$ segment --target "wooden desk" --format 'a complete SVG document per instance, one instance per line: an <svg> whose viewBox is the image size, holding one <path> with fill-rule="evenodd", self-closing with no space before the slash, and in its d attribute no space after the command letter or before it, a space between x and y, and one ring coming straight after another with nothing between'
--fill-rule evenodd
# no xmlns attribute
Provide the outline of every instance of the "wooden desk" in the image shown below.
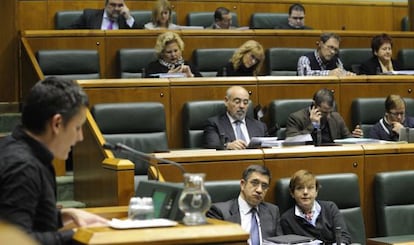
<svg viewBox="0 0 414 245"><path fill-rule="evenodd" d="M174 227L167 227L140 229L132 229L118 230L107 227L81 228L75 233L74 240L79 244L86 244L91 245L95 244L104 245L143 245L149 244L154 245L161 244L163 245L176 244L241 244L246 245L249 234L243 230L239 224L232 223L220 220L208 219L208 224L197 226L185 226L181 224Z"/></svg>
<svg viewBox="0 0 414 245"><path fill-rule="evenodd" d="M367 245L414 245L414 233L413 235L409 235L393 236L385 237L371 238L367 239Z"/></svg>

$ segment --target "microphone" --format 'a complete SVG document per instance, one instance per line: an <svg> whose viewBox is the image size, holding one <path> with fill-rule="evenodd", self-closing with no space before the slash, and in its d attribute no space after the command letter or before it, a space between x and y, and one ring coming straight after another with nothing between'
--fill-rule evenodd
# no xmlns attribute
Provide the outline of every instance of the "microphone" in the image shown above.
<svg viewBox="0 0 414 245"><path fill-rule="evenodd" d="M167 159L161 158L156 157L151 155L134 149L124 144L120 143L113 144L106 142L103 144L103 148L116 151L121 150L137 155L137 156L156 168L157 170L157 178L156 178L158 181L160 170L159 172L158 164L155 164L148 160L148 159L152 159L157 161L163 163L171 164L179 169L182 173L182 174L186 173L185 169L178 163Z"/></svg>

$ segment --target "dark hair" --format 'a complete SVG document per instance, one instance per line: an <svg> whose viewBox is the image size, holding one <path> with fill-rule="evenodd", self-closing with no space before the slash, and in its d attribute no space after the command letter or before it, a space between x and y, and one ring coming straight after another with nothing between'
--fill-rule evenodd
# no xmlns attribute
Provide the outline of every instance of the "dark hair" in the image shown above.
<svg viewBox="0 0 414 245"><path fill-rule="evenodd" d="M373 55L376 55L373 53L377 52L384 43L389 43L391 46L391 48L393 44L392 39L390 36L384 33L383 34L374 36L372 39L371 43L371 47Z"/></svg>
<svg viewBox="0 0 414 245"><path fill-rule="evenodd" d="M230 10L224 7L219 7L215 10L214 15L214 19L217 21L221 21L223 19L223 15L226 15L230 13Z"/></svg>
<svg viewBox="0 0 414 245"><path fill-rule="evenodd" d="M334 95L332 91L326 88L324 88L319 90L314 94L313 99L313 100L318 107L319 105L320 107L321 103L326 102L330 107L334 107L335 102L334 99Z"/></svg>
<svg viewBox="0 0 414 245"><path fill-rule="evenodd" d="M269 177L269 182L271 179L271 173L269 169L266 166L262 165L250 165L243 171L242 175L242 179L246 180L247 181L250 176L253 172L257 172L261 174Z"/></svg>
<svg viewBox="0 0 414 245"><path fill-rule="evenodd" d="M392 109L401 108L402 106L406 107L406 103L404 99L399 95L394 95L392 94L388 96L387 97L385 101L385 108L386 112L388 112Z"/></svg>
<svg viewBox="0 0 414 245"><path fill-rule="evenodd" d="M304 6L298 3L294 3L296 4L292 4L289 8L289 15L291 15L293 11L300 11L305 13L305 9Z"/></svg>
<svg viewBox="0 0 414 245"><path fill-rule="evenodd" d="M341 40L341 38L339 37L340 36L334 33L322 33L320 36L320 40L323 44L324 43L330 39L333 38L337 40L339 43Z"/></svg>
<svg viewBox="0 0 414 245"><path fill-rule="evenodd" d="M47 122L56 114L61 114L63 118L63 124L66 125L79 111L82 106L88 106L88 98L87 96L79 85L73 81L54 77L49 77L42 81L37 82L32 88L23 106L22 115L22 123L24 128L36 134L40 134L45 131Z"/></svg>

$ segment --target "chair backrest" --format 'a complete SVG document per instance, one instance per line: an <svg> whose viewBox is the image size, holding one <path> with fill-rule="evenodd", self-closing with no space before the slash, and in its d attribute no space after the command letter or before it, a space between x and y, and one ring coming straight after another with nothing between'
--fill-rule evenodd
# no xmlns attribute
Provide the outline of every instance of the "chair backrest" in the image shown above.
<svg viewBox="0 0 414 245"><path fill-rule="evenodd" d="M269 75L282 76L297 76L297 65L299 57L309 52L313 52L313 49L307 48L270 48L265 51L266 59L265 59L267 70Z"/></svg>
<svg viewBox="0 0 414 245"><path fill-rule="evenodd" d="M404 16L401 20L401 31L409 31L410 29L409 17L408 16Z"/></svg>
<svg viewBox="0 0 414 245"><path fill-rule="evenodd" d="M138 78L145 77L145 69L150 62L156 59L156 53L155 49L147 48L141 49L120 49L117 53L119 69L119 76L122 78Z"/></svg>
<svg viewBox="0 0 414 245"><path fill-rule="evenodd" d="M414 187L414 171L402 171L377 173L375 177L374 187L377 232L377 236L393 236L413 234L414 228L414 195L412 195L411 191Z"/></svg>
<svg viewBox="0 0 414 245"><path fill-rule="evenodd" d="M190 26L202 26L206 28L210 27L214 22L214 12L189 12L187 15L187 25ZM232 26L238 27L238 22L237 13L233 12L232 13Z"/></svg>
<svg viewBox="0 0 414 245"><path fill-rule="evenodd" d="M194 49L192 54L192 58L194 65L196 65L203 77L215 77L220 69L223 69L229 61L232 56L236 50L236 48L216 48L212 49Z"/></svg>
<svg viewBox="0 0 414 245"><path fill-rule="evenodd" d="M225 113L226 112L226 108L223 100L211 100L207 101L191 101L184 104L182 113L183 117L183 121L184 147L187 148L203 148L203 137L204 127L206 122L208 118ZM253 118L254 110L251 100L248 107L247 115Z"/></svg>
<svg viewBox="0 0 414 245"><path fill-rule="evenodd" d="M275 27L280 26L288 22L288 14L286 13L254 13L251 15L250 22L250 28L253 29L275 29Z"/></svg>
<svg viewBox="0 0 414 245"><path fill-rule="evenodd" d="M274 127L279 128L276 136L280 139L286 139L286 125L288 118L290 114L306 107L310 106L312 102L312 99L284 99L282 100L274 100L270 102L268 109L269 124L269 128Z"/></svg>
<svg viewBox="0 0 414 245"><path fill-rule="evenodd" d="M347 71L351 71L358 74L359 72L359 68L362 62L364 62L369 59L372 55L372 50L369 48L344 48L340 50L340 54L339 56L342 62L344 67Z"/></svg>
<svg viewBox="0 0 414 245"><path fill-rule="evenodd" d="M55 17L55 28L56 30L69 29L72 23L73 23L82 15L83 11L81 10L77 10L73 11L60 11L56 12Z"/></svg>
<svg viewBox="0 0 414 245"><path fill-rule="evenodd" d="M139 30L140 29L144 29L144 25L152 21L152 11L150 10L132 10L134 11L130 11L131 16L133 16L136 24L137 24ZM177 22L177 16L175 11L172 11L171 13L171 17L172 23L176 24Z"/></svg>
<svg viewBox="0 0 414 245"><path fill-rule="evenodd" d="M205 188L209 194L211 198L212 203L222 202L227 201L231 199L237 198L240 192L240 180L219 180L217 181L206 181L204 184Z"/></svg>
<svg viewBox="0 0 414 245"><path fill-rule="evenodd" d="M397 57L399 58L397 58L401 65L401 70L414 70L414 49L400 49L398 52Z"/></svg>
<svg viewBox="0 0 414 245"><path fill-rule="evenodd" d="M166 129L165 113L163 104L156 102L138 102L134 103L113 103L97 104L93 106L91 112L106 141L113 143L122 143L142 152L149 153L160 151L164 151L168 149L168 143ZM129 159L135 163L135 174L147 174L147 164L135 157L123 152L113 152L117 157Z"/></svg>
<svg viewBox="0 0 414 245"><path fill-rule="evenodd" d="M97 50L39 50L36 54L37 59L40 67L45 77L52 76L56 76L65 78L70 79L100 79L99 54Z"/></svg>
<svg viewBox="0 0 414 245"><path fill-rule="evenodd" d="M365 136L369 136L369 132L374 125L384 116L385 110L384 106L385 98L357 98L352 101L351 109L352 113L352 123L353 127L359 124Z"/></svg>
<svg viewBox="0 0 414 245"><path fill-rule="evenodd" d="M337 205L341 213L342 214L348 230L351 236L352 243L356 243L365 244L366 237L365 236L365 229L362 212L360 205L360 197L358 176L352 173L341 173L339 174L335 174L317 175L316 177L322 187L319 190L317 199L320 200L332 201ZM294 200L290 195L289 186L290 178L280 178L276 184L276 203L282 213L294 206Z"/></svg>

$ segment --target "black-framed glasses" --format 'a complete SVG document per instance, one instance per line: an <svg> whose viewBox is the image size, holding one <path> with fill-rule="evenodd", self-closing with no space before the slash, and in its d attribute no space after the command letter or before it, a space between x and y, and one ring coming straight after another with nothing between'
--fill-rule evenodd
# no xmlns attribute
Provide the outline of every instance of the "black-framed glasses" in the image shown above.
<svg viewBox="0 0 414 245"><path fill-rule="evenodd" d="M399 116L403 116L407 113L405 111L401 112L394 112L388 111L388 115L389 114L395 117Z"/></svg>
<svg viewBox="0 0 414 245"><path fill-rule="evenodd" d="M306 17L303 16L299 16L301 17L289 17L295 20L302 20Z"/></svg>
<svg viewBox="0 0 414 245"><path fill-rule="evenodd" d="M335 53L339 53L339 48L335 47L331 45L328 45L325 43L322 44L326 46L324 47L326 47L331 51Z"/></svg>
<svg viewBox="0 0 414 245"><path fill-rule="evenodd" d="M267 183L259 182L261 181L255 179L248 182L252 185L252 186L256 188L259 187L259 184L263 190L268 190L269 188L269 184Z"/></svg>

